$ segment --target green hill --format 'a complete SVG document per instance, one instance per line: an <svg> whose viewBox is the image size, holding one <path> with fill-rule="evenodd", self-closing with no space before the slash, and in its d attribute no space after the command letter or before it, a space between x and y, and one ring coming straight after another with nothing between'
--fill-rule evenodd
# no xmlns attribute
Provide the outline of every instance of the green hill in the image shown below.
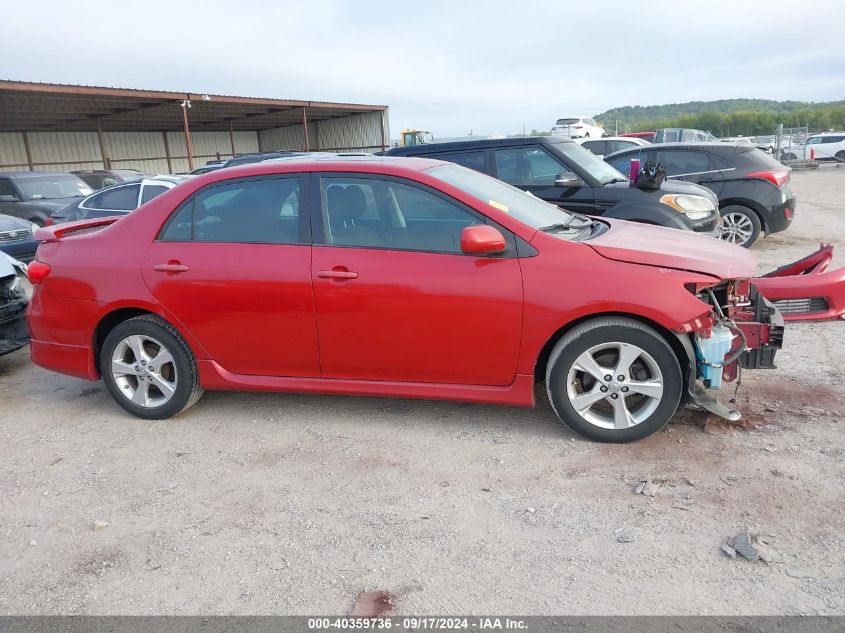
<svg viewBox="0 0 845 633"><path fill-rule="evenodd" d="M774 133L778 124L783 123L785 127L808 126L811 132L826 131L830 129L845 129L845 101L813 103L794 101L777 101L758 99L730 99L713 101L697 101L685 103L645 106L627 106L608 110L595 117L605 128L608 133L612 133L618 124L619 133L652 130L668 127L683 127L707 130L717 136L758 135Z"/></svg>

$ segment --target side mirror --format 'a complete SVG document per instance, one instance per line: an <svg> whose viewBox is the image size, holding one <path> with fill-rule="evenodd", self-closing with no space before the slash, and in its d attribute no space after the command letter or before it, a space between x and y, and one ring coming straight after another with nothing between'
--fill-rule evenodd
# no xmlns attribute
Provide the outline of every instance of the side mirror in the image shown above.
<svg viewBox="0 0 845 633"><path fill-rule="evenodd" d="M15 195L7 194L5 195L0 195L0 202L15 202L20 200Z"/></svg>
<svg viewBox="0 0 845 633"><path fill-rule="evenodd" d="M555 182L555 186L560 187L577 187L581 185L581 181L578 176L571 172L563 172L556 177Z"/></svg>
<svg viewBox="0 0 845 633"><path fill-rule="evenodd" d="M474 254L478 255L491 254L503 252L506 248L506 242L504 237L498 229L488 225L474 225L466 227L462 230L460 243L462 252L466 254Z"/></svg>

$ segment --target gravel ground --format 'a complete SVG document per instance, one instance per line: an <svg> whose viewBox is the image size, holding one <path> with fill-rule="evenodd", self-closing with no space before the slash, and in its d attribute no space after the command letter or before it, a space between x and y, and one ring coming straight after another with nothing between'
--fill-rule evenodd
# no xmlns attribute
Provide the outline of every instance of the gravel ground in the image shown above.
<svg viewBox="0 0 845 633"><path fill-rule="evenodd" d="M147 422L127 416L109 398L102 386L35 368L25 349L0 359L0 612L7 614L347 614L360 590L387 590L394 595L396 613L647 614L845 614L845 544L843 534L845 432L838 418L843 409L844 322L790 325L776 372L746 372L737 397L744 414L744 425L705 424L705 415L688 411L655 436L633 445L615 446L585 442L557 423L544 397L535 410L437 402L298 395L212 393L175 421ZM792 176L801 200L794 226L756 246L763 271L803 256L825 239L837 245L839 266L845 264L845 169L830 167ZM746 528L764 540L767 562L730 559L720 548L725 539ZM654 497L633 493L640 480L660 482Z"/></svg>

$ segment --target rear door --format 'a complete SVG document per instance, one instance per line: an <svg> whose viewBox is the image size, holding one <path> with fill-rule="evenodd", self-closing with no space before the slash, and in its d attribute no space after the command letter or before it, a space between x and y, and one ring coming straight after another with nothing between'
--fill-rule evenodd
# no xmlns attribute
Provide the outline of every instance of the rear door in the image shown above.
<svg viewBox="0 0 845 633"><path fill-rule="evenodd" d="M289 175L224 181L210 185L189 198L175 212L151 247L143 264L143 277L154 296L197 338L215 361L228 371L240 374L303 377L319 377L316 325L311 283L311 257L307 176Z"/></svg>
<svg viewBox="0 0 845 633"><path fill-rule="evenodd" d="M323 378L507 386L515 377L522 326L522 277L511 234L503 230L512 246L507 254L483 257L462 254L459 239L464 226L488 222L484 216L442 193L409 180L360 174L324 174L319 180L320 212L314 212L315 238L312 273L319 335L320 360Z"/></svg>
<svg viewBox="0 0 845 633"><path fill-rule="evenodd" d="M595 207L593 188L587 185L568 187L559 187L554 184L559 174L572 173L570 168L557 157L538 144L529 146L497 148L493 150L495 170L495 177L516 187L525 190L539 198L575 212L588 213L600 212Z"/></svg>
<svg viewBox="0 0 845 633"><path fill-rule="evenodd" d="M717 196L723 188L726 172L731 172L731 166L717 159L708 152L702 150L658 149L656 160L666 168L668 178L675 180L695 183L710 188Z"/></svg>

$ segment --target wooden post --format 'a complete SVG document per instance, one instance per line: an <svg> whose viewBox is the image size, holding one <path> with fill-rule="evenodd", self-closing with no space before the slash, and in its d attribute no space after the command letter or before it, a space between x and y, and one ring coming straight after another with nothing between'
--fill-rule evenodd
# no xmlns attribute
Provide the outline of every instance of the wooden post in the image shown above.
<svg viewBox="0 0 845 633"><path fill-rule="evenodd" d="M382 110L380 119L381 121L381 141L382 151L386 150L387 148L385 144L385 121L384 110Z"/></svg>
<svg viewBox="0 0 845 633"><path fill-rule="evenodd" d="M186 99L182 104L183 122L183 126L186 144L189 171L193 170L193 153L187 113L188 105L188 100Z"/></svg>
<svg viewBox="0 0 845 633"><path fill-rule="evenodd" d="M172 174L173 170L171 156L170 152L168 139L166 131L162 131L163 138L166 158L167 163L168 167L168 173Z"/></svg>
<svg viewBox="0 0 845 633"><path fill-rule="evenodd" d="M304 135L304 147L305 151L309 151L309 144L308 123L306 109L306 107L303 107L302 114L303 125Z"/></svg>
<svg viewBox="0 0 845 633"><path fill-rule="evenodd" d="M106 170L111 170L111 162L107 150L103 132L101 126L101 122L99 118L97 120L97 130L99 143L103 165Z"/></svg>
<svg viewBox="0 0 845 633"><path fill-rule="evenodd" d="M229 132L231 149L232 157L236 156L235 141L232 122L230 120L229 125Z"/></svg>
<svg viewBox="0 0 845 633"><path fill-rule="evenodd" d="M34 166L32 158L31 149L29 142L28 135L29 134L25 131L22 132L24 146L28 167L30 171L34 171Z"/></svg>

